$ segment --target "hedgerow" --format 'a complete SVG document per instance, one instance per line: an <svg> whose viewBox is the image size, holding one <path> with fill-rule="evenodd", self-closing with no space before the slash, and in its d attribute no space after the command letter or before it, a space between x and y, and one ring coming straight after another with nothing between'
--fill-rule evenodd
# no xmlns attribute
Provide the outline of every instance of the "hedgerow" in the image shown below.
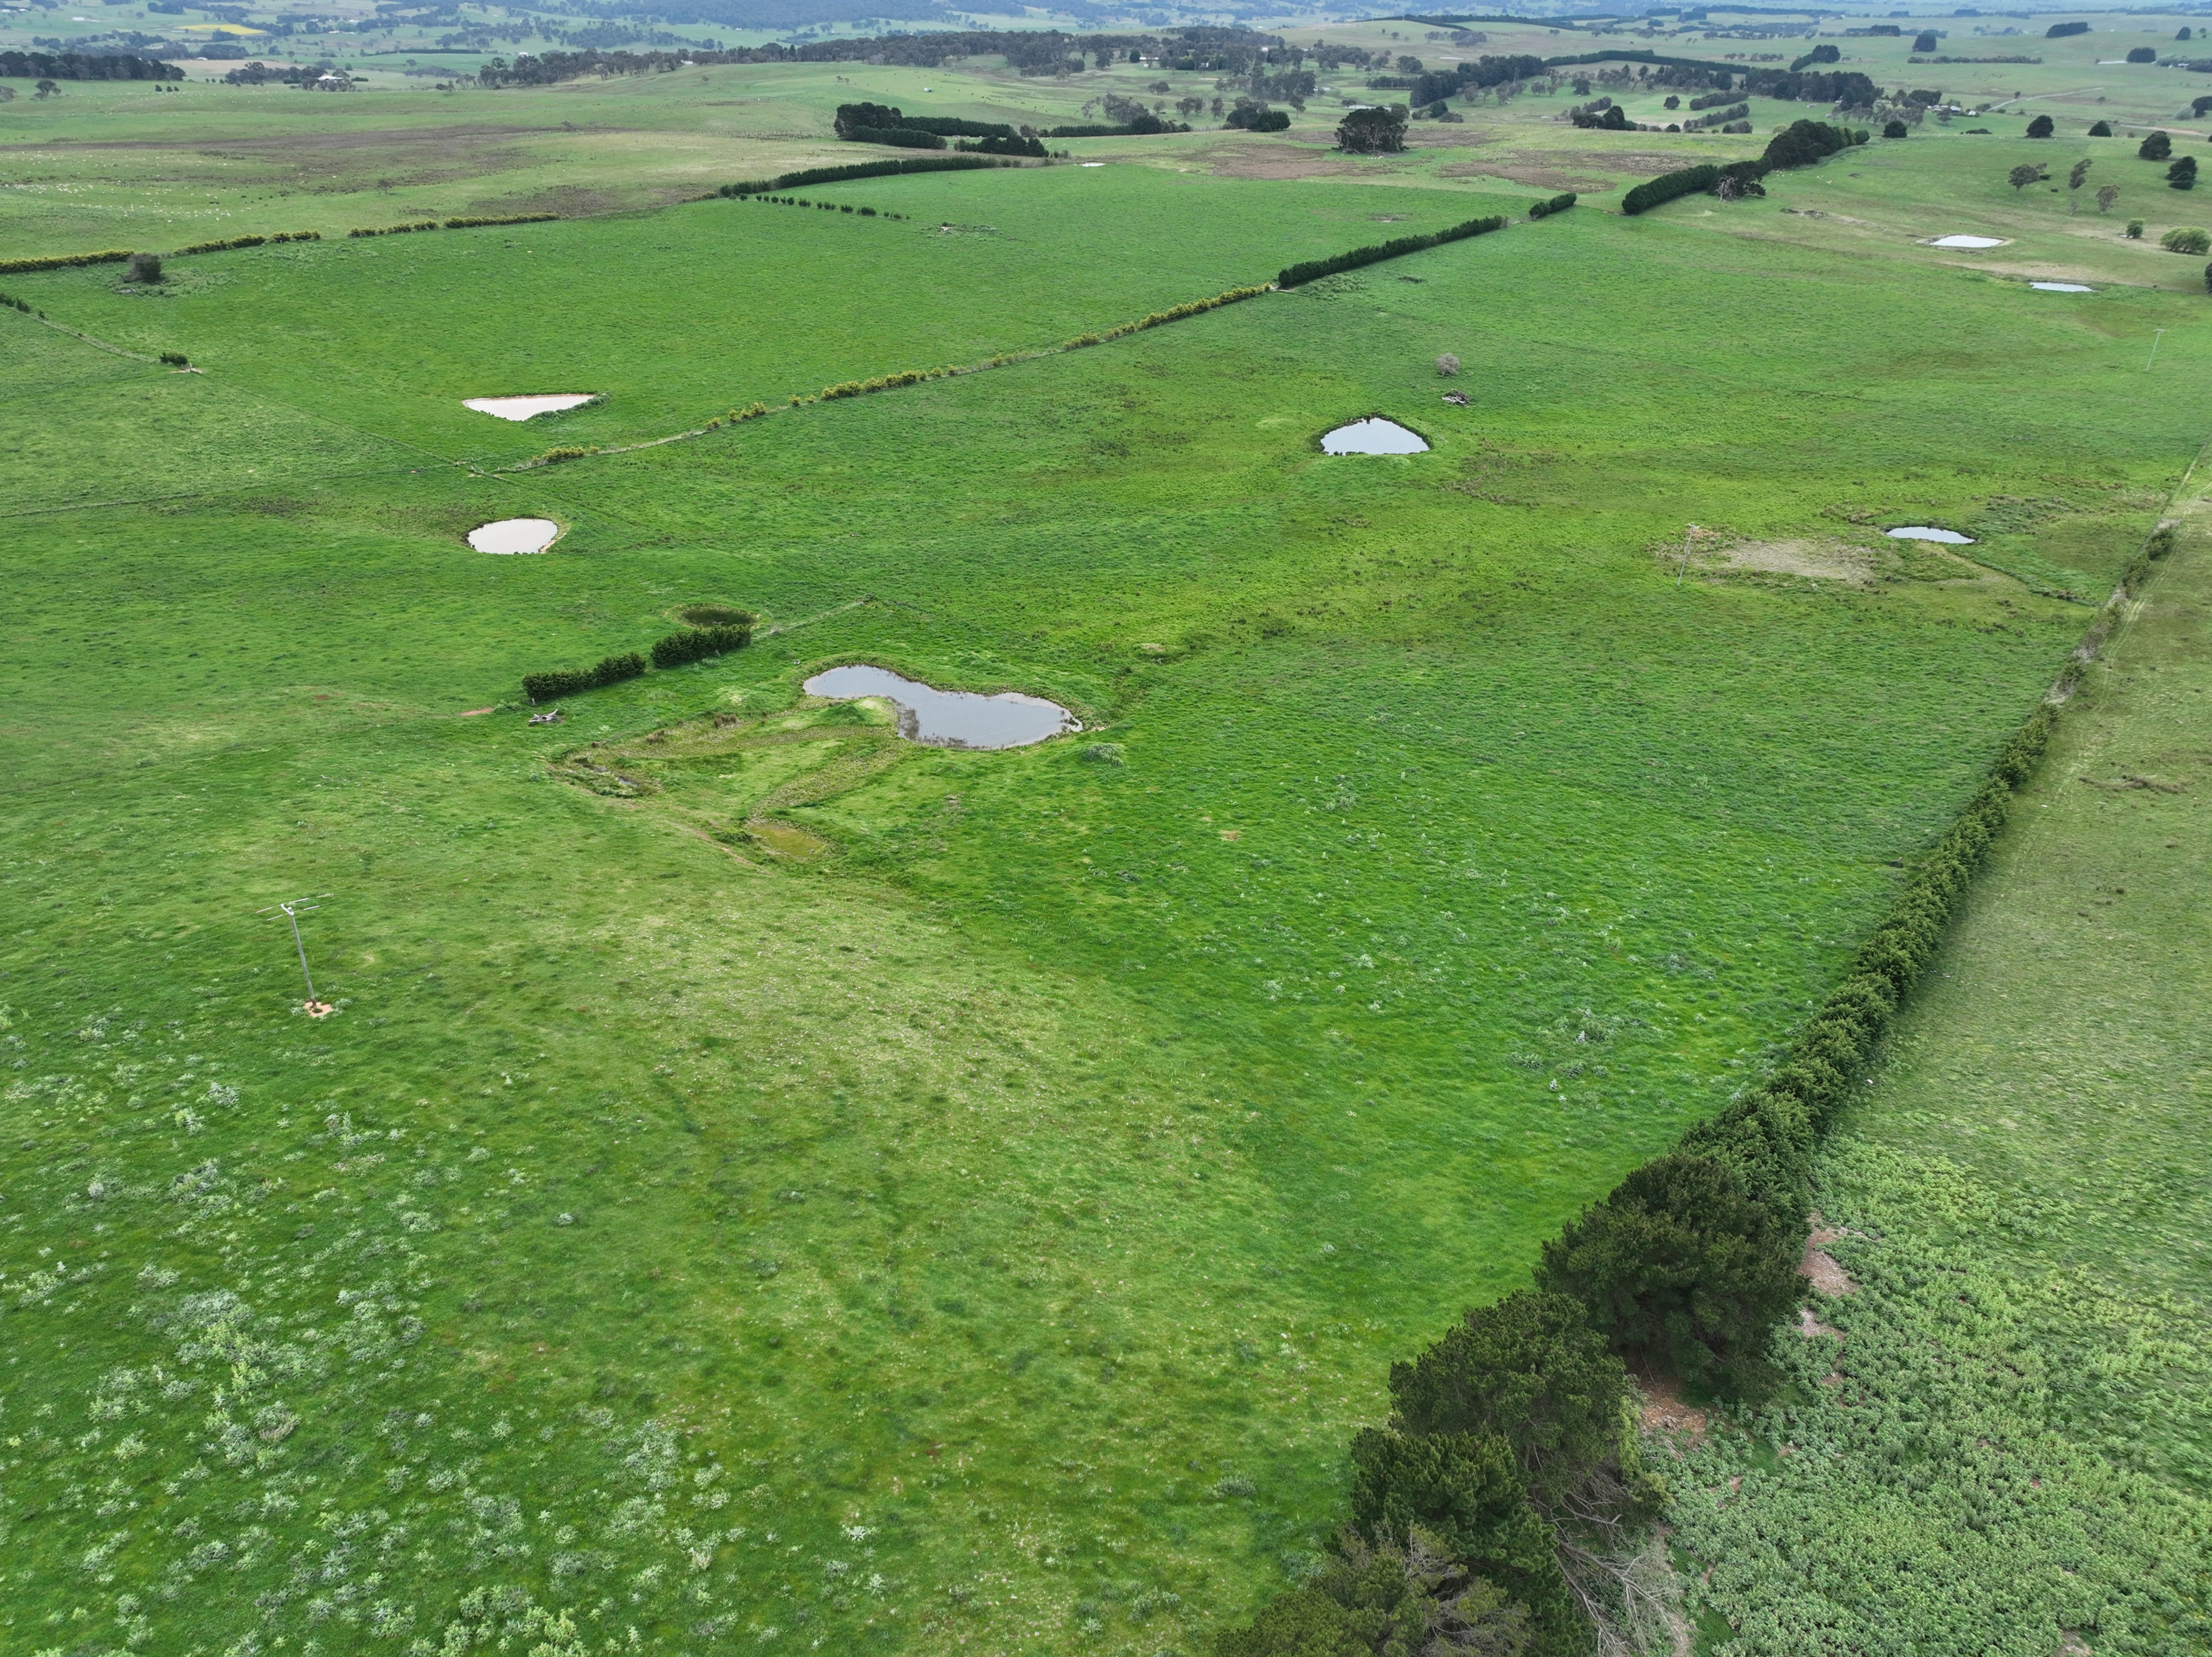
<svg viewBox="0 0 2212 1657"><path fill-rule="evenodd" d="M1361 247L1324 259L1304 262L1281 270L1275 284L1285 290L1330 275L1504 228L1508 222L1502 215L1468 221L1433 234L1398 238L1386 243Z"/></svg>
<svg viewBox="0 0 2212 1657"><path fill-rule="evenodd" d="M1897 1010L1927 964L2051 737L2059 703L2046 698L1996 754L1985 780L1942 838L1919 860L1833 990L1799 1030L1774 1071L1586 1209L1543 1248L1536 1289L1468 1313L1460 1326L1390 1375L1395 1411L1387 1431L1364 1430L1353 1442L1352 1522L1337 1545L1340 1561L1217 1641L1217 1657L1297 1657L1307 1651L1376 1652L1346 1583L1349 1563L1383 1548L1435 1553L1467 1586L1522 1607L1527 1652L1564 1656L1589 1649L1588 1627L1628 1616L1630 1539L1664 1499L1663 1484L1638 1460L1624 1358L1744 1401L1773 1391L1772 1332L1796 1301L1814 1154ZM2147 576L2153 555L2147 542L2090 637L2092 642ZM1525 1540L1533 1527L1545 1537L1557 1570L1535 1571ZM2076 677L2094 644L2085 644L2060 682ZM1601 1429L1607 1408L1624 1423L1611 1438ZM1569 1592L1580 1615L1560 1618Z"/></svg>
<svg viewBox="0 0 2212 1657"><path fill-rule="evenodd" d="M428 220L380 228L360 228L348 231L349 239L356 239L437 230L441 228L440 221Z"/></svg>
<svg viewBox="0 0 2212 1657"><path fill-rule="evenodd" d="M99 252L77 254L40 256L0 260L0 274L16 274L125 262L131 257L131 250L105 250Z"/></svg>
<svg viewBox="0 0 2212 1657"><path fill-rule="evenodd" d="M322 239L319 232L309 230L295 233L281 233L267 236L250 235L194 244L174 250L176 257L299 241L317 241Z"/></svg>
<svg viewBox="0 0 2212 1657"><path fill-rule="evenodd" d="M742 648L750 644L756 617L749 615L747 619L740 622L688 629L665 636L652 646L651 657L654 668L671 668Z"/></svg>
<svg viewBox="0 0 2212 1657"><path fill-rule="evenodd" d="M945 150L949 147L946 139L939 135L908 128L855 128L851 136L853 141L885 146L928 150Z"/></svg>
<svg viewBox="0 0 2212 1657"><path fill-rule="evenodd" d="M632 652L606 657L590 670L558 670L523 676L522 685L526 698L532 702L541 702L617 683L645 674L647 665L643 654Z"/></svg>
<svg viewBox="0 0 2212 1657"><path fill-rule="evenodd" d="M1528 216L1532 219L1540 219L1571 209L1577 203L1577 192L1568 191L1534 204L1529 208Z"/></svg>
<svg viewBox="0 0 2212 1657"><path fill-rule="evenodd" d="M501 226L557 221L563 215L556 213L545 212L508 215L449 217L443 222L445 228L454 228Z"/></svg>
<svg viewBox="0 0 2212 1657"><path fill-rule="evenodd" d="M860 179L890 176L906 173L975 169L1019 165L1014 159L970 155L947 155L940 157L918 157L803 169L763 181L749 181L720 186L715 194L726 197L747 197L785 190Z"/></svg>

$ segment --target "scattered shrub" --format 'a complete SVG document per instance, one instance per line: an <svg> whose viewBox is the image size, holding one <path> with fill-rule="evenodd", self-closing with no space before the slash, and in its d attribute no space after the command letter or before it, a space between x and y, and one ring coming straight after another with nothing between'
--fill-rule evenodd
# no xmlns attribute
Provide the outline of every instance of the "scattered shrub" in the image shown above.
<svg viewBox="0 0 2212 1657"><path fill-rule="evenodd" d="M133 252L127 262L124 279L127 282L145 285L161 284L165 279L162 259L158 254L149 252Z"/></svg>
<svg viewBox="0 0 2212 1657"><path fill-rule="evenodd" d="M1124 762L1124 751L1121 744L1109 742L1088 744L1081 751L1081 757L1085 762L1121 767Z"/></svg>
<svg viewBox="0 0 2212 1657"><path fill-rule="evenodd" d="M27 302L10 294L0 293L0 305L27 315L42 315L42 313L36 313Z"/></svg>
<svg viewBox="0 0 2212 1657"><path fill-rule="evenodd" d="M1885 139L1904 139L1909 136L1909 130L1905 123L1900 119L1892 119L1885 124L1882 136Z"/></svg>
<svg viewBox="0 0 2212 1657"><path fill-rule="evenodd" d="M185 354L176 352L164 352L160 355L159 360L163 365L178 368L183 368L190 366L188 357Z"/></svg>
<svg viewBox="0 0 2212 1657"><path fill-rule="evenodd" d="M1530 219L1540 219L1567 209L1574 206L1578 199L1576 192L1569 191L1533 204L1528 213Z"/></svg>
<svg viewBox="0 0 2212 1657"><path fill-rule="evenodd" d="M750 643L753 623L749 620L743 622L695 628L665 636L654 643L651 652L653 665L664 670L743 648Z"/></svg>
<svg viewBox="0 0 2212 1657"><path fill-rule="evenodd" d="M1436 359L1437 373L1443 377L1453 377L1459 373L1461 367L1460 359L1454 354L1445 352Z"/></svg>
<svg viewBox="0 0 2212 1657"><path fill-rule="evenodd" d="M2157 55L2155 49L2148 46L2140 46L2130 50L2125 55L2125 62L2131 64L2150 64L2155 62Z"/></svg>
<svg viewBox="0 0 2212 1657"><path fill-rule="evenodd" d="M2191 190L2195 185L2198 163L2195 156L2184 156L2175 161L2169 167L2166 178L2168 187L2178 190Z"/></svg>
<svg viewBox="0 0 2212 1657"><path fill-rule="evenodd" d="M2151 132L2141 143L2137 153L2140 159L2155 161L2167 161L2173 152L2170 136L2163 130Z"/></svg>
<svg viewBox="0 0 2212 1657"><path fill-rule="evenodd" d="M560 670L524 676L522 684L526 699L532 702L543 702L611 685L642 675L647 670L644 656L632 652L605 658L594 667L587 670Z"/></svg>
<svg viewBox="0 0 2212 1657"><path fill-rule="evenodd" d="M592 446L562 446L548 449L526 464L533 465L555 464L588 456L598 452L596 447Z"/></svg>
<svg viewBox="0 0 2212 1657"><path fill-rule="evenodd" d="M1325 259L1304 262L1285 269L1277 277L1277 286L1286 289L1329 275L1504 228L1508 222L1502 215L1469 221L1434 234L1397 238L1387 243L1362 247Z"/></svg>
<svg viewBox="0 0 2212 1657"><path fill-rule="evenodd" d="M2109 137L2114 136L2110 123L2101 119L2092 124L2086 135L2094 137Z"/></svg>
<svg viewBox="0 0 2212 1657"><path fill-rule="evenodd" d="M754 627L760 619L756 612L720 604L707 603L685 606L679 612L682 619L696 627Z"/></svg>
<svg viewBox="0 0 2212 1657"><path fill-rule="evenodd" d="M41 256L0 260L0 274L15 274L125 262L133 257L130 250L112 250L81 254Z"/></svg>
<svg viewBox="0 0 2212 1657"><path fill-rule="evenodd" d="M2055 134L2055 123L2051 116L2045 114L2037 116L2031 120L2026 130L2026 137L2032 139L2051 138Z"/></svg>
<svg viewBox="0 0 2212 1657"><path fill-rule="evenodd" d="M2178 228L2167 231L2160 239L2160 245L2165 251L2191 256L2202 256L2212 251L2212 234L2202 228Z"/></svg>
<svg viewBox="0 0 2212 1657"><path fill-rule="evenodd" d="M2041 167L2035 164L2022 163L2011 168L2008 175L2008 181L2017 193L2027 185L2039 181L2045 176Z"/></svg>

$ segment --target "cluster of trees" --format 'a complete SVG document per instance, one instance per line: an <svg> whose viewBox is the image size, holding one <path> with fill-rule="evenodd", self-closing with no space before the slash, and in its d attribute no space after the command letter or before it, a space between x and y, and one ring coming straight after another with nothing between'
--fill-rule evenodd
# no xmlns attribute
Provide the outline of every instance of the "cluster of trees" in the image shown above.
<svg viewBox="0 0 2212 1657"><path fill-rule="evenodd" d="M1330 258L1297 264L1278 273L1277 287L1285 289L1330 275L1506 228L1507 221L1502 215L1468 221L1436 233L1397 238L1385 243L1360 247Z"/></svg>
<svg viewBox="0 0 2212 1657"><path fill-rule="evenodd" d="M1834 126L1820 121L1800 118L1771 139L1763 158L1769 171L1814 165L1844 149L1870 142L1869 132Z"/></svg>
<svg viewBox="0 0 2212 1657"><path fill-rule="evenodd" d="M173 64L125 53L104 54L27 52L0 50L0 78L50 81L147 80L160 82L183 81L184 70Z"/></svg>
<svg viewBox="0 0 2212 1657"><path fill-rule="evenodd" d="M865 130L906 130L942 137L1013 137L1016 130L1009 124L973 121L957 118L907 116L898 108L867 102L839 104L833 118L833 130L840 139L851 140Z"/></svg>
<svg viewBox="0 0 2212 1657"><path fill-rule="evenodd" d="M1267 105L1240 97L1224 118L1224 125L1229 128L1259 132L1285 130L1291 124L1290 112L1271 109Z"/></svg>
<svg viewBox="0 0 2212 1657"><path fill-rule="evenodd" d="M1765 193L1759 181L1768 169L1763 162L1747 161L1723 165L1708 163L1662 174L1632 187L1624 194L1621 209L1625 215L1633 215L1692 193L1719 193L1731 179L1736 182L1731 194Z"/></svg>
<svg viewBox="0 0 2212 1657"><path fill-rule="evenodd" d="M1348 154L1386 154L1403 151L1407 115L1403 106L1358 107L1345 113L1335 131L1336 148Z"/></svg>
<svg viewBox="0 0 2212 1657"><path fill-rule="evenodd" d="M1778 1378L1768 1357L1773 1328L1797 1302L1812 1154L1905 996L1918 977L2048 741L2057 714L2046 703L2013 736L1972 803L1918 868L1776 1070L1588 1208L1544 1247L1534 1286L1472 1312L1412 1361L1392 1365L1389 1423L1355 1436L1348 1518L1324 1567L1216 1642L1218 1657L1376 1657L1464 1651L1559 1657L1589 1651L1593 1628L1626 1621L1633 1546L1667 1493L1638 1451L1630 1363L1749 1401L1768 1396Z"/></svg>
<svg viewBox="0 0 2212 1657"><path fill-rule="evenodd" d="M1156 61L1171 70L1245 76L1261 65L1301 64L1308 54L1278 37L1244 29L1193 26L1154 33L1072 35L1058 31L953 31L724 49L688 48L639 52L591 49L552 52L521 58L511 64L495 59L478 72L478 83L492 88L553 84L596 75L604 77L670 72L690 65L793 62L854 62L930 68L968 58L994 55L1019 73L1032 76L1072 74L1117 63ZM1353 54L1346 48L1326 48L1329 63L1348 61Z"/></svg>

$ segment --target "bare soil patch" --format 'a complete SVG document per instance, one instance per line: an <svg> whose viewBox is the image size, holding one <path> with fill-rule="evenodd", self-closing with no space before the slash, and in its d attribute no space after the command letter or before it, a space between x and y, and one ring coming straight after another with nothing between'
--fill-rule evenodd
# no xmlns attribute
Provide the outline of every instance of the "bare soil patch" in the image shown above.
<svg viewBox="0 0 2212 1657"><path fill-rule="evenodd" d="M1279 180L1355 176L1373 171L1372 167L1327 149L1296 144L1224 145L1198 152L1194 159L1219 176L1244 179Z"/></svg>
<svg viewBox="0 0 2212 1657"><path fill-rule="evenodd" d="M1815 1213L1800 1266L1801 1274L1807 1278L1819 1293L1833 1298L1855 1293L1856 1287L1838 1261L1826 1251L1826 1246L1845 1234L1840 1229L1826 1227Z"/></svg>
<svg viewBox="0 0 2212 1657"><path fill-rule="evenodd" d="M1617 176L1653 177L1674 169L1681 164L1678 157L1635 152L1596 154L1579 151L1522 150L1497 161L1458 164L1437 169L1439 177L1470 176L1479 173L1544 188L1599 191L1609 189Z"/></svg>
<svg viewBox="0 0 2212 1657"><path fill-rule="evenodd" d="M1692 1445L1702 1442L1709 1429L1709 1416L1706 1411L1686 1404L1682 1399L1679 1382L1672 1379L1641 1374L1635 1378L1646 1399L1641 1412L1641 1427L1645 1433L1682 1434Z"/></svg>

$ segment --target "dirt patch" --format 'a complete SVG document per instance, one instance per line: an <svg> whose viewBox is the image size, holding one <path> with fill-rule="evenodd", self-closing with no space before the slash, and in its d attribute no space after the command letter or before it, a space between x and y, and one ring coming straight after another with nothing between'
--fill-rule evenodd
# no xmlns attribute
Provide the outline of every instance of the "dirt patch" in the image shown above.
<svg viewBox="0 0 2212 1657"><path fill-rule="evenodd" d="M1692 1445L1702 1443L1709 1429L1708 1411L1683 1402L1679 1382L1668 1378L1641 1375L1636 1378L1645 1399L1640 1417L1642 1429L1648 1434L1682 1435Z"/></svg>
<svg viewBox="0 0 2212 1657"><path fill-rule="evenodd" d="M1827 1228L1815 1212L1799 1270L1819 1293L1830 1297L1840 1297L1856 1292L1856 1286L1838 1262L1826 1251L1827 1246L1841 1236L1850 1235L1838 1229ZM1808 1312L1803 1315L1809 1320L1812 1314Z"/></svg>
<svg viewBox="0 0 2212 1657"><path fill-rule="evenodd" d="M1373 173L1373 166L1321 148L1279 144L1249 148L1224 146L1200 152L1194 159L1217 175L1233 178L1273 180L1358 176Z"/></svg>
<svg viewBox="0 0 2212 1657"><path fill-rule="evenodd" d="M1829 1338L1841 1342L1844 1338L1840 1332L1832 1326L1820 1322L1809 1308L1801 1308L1799 1315L1798 1332L1806 1338Z"/></svg>
<svg viewBox="0 0 2212 1657"><path fill-rule="evenodd" d="M1438 177L1468 176L1462 168L1539 187L1597 191L1610 189L1613 179L1623 174L1648 179L1678 168L1680 158L1636 152L1600 154L1583 151L1522 150L1501 160L1480 164L1466 163L1438 169ZM1573 179L1577 182L1554 185L1553 179Z"/></svg>
<svg viewBox="0 0 2212 1657"><path fill-rule="evenodd" d="M1814 537L1763 541L1740 538L1725 529L1698 528L1691 531L1687 555L1688 569L1693 574L1762 573L1864 585L1873 580L1878 568L1876 555L1870 549L1833 537ZM1662 564L1680 568L1686 552L1682 542L1652 543L1651 551Z"/></svg>

